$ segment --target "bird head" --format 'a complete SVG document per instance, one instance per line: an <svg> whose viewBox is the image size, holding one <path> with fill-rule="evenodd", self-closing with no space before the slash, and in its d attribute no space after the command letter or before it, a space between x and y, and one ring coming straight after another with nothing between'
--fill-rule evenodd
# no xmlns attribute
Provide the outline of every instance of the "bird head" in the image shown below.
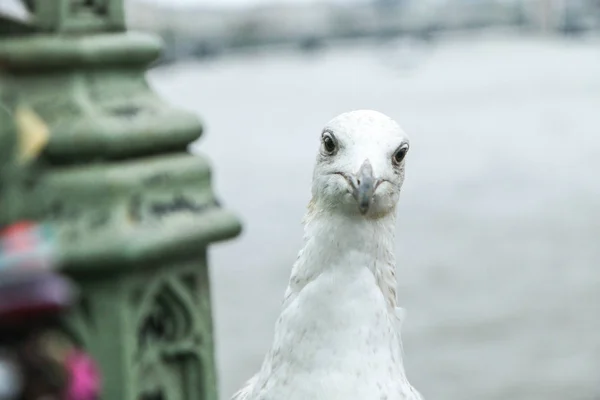
<svg viewBox="0 0 600 400"><path fill-rule="evenodd" d="M369 218L378 218L394 212L398 201L401 188L404 180L405 158L409 148L409 141L407 136L397 123L389 117L379 112L368 110L358 110L341 114L330 121L321 132L320 147L313 176L312 191L314 205L324 210Z"/></svg>

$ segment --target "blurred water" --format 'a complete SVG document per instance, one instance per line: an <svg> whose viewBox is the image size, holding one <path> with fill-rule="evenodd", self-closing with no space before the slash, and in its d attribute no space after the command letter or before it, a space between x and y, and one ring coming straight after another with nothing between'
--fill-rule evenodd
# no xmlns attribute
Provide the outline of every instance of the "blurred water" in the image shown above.
<svg viewBox="0 0 600 400"><path fill-rule="evenodd" d="M154 71L149 75L155 88L171 102L197 112L206 122L206 133L197 145L197 151L208 154L215 165L215 187L226 205L240 213L246 226L242 238L212 248L211 264L221 396L224 400L258 369L269 344L292 263L301 243L301 220L309 195L309 184L321 126L338 113L357 108L375 108L399 120L412 139L398 221L398 268L400 303L409 311L404 332L407 371L412 382L428 399L462 400L467 399L577 400L600 399L600 41L488 38L476 40L453 39L429 48L395 45L342 48L311 56L289 53L237 56L208 63L186 63Z"/></svg>

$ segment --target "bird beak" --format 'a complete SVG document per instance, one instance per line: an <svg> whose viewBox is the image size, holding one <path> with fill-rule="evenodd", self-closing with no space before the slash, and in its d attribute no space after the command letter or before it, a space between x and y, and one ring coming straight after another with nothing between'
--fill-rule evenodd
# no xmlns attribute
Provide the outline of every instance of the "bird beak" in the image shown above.
<svg viewBox="0 0 600 400"><path fill-rule="evenodd" d="M378 182L374 177L372 167L368 159L363 162L363 163L356 174L353 180L353 196L357 202L359 210L362 215L366 214L371 206L375 190Z"/></svg>

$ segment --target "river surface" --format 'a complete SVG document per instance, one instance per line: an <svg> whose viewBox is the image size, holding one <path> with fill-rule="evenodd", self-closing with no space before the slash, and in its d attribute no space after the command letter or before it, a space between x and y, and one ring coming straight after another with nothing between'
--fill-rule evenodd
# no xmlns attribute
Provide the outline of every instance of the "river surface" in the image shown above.
<svg viewBox="0 0 600 400"><path fill-rule="evenodd" d="M208 62L186 62L153 70L149 76L153 87L170 102L196 112L205 123L206 132L193 149L208 156L214 166L214 187L225 205L237 212L244 222L244 233L235 240L213 246L209 252L221 399L226 399L258 369L269 346L290 270L302 241L301 219L310 196L310 180L321 127L332 117L349 109L374 108L398 120L411 137L411 150L407 159L407 175L398 212L397 254L400 304L408 310L403 332L407 372L413 385L429 400L595 400L600 399L600 39L570 40L487 36L476 39L453 38L427 46L401 43L339 47L311 55L282 51L259 54L238 54Z"/></svg>

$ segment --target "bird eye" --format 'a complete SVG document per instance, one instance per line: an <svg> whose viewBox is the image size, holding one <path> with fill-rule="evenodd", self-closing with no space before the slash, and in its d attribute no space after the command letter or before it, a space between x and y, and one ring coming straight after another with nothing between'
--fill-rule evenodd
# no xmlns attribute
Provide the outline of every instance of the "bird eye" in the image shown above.
<svg viewBox="0 0 600 400"><path fill-rule="evenodd" d="M333 134L329 132L325 132L322 137L323 147L326 153L330 155L334 154L337 148L337 143Z"/></svg>
<svg viewBox="0 0 600 400"><path fill-rule="evenodd" d="M394 152L393 158L393 162L395 165L399 165L404 159L407 153L409 147L406 143L402 145L401 145L395 153Z"/></svg>

